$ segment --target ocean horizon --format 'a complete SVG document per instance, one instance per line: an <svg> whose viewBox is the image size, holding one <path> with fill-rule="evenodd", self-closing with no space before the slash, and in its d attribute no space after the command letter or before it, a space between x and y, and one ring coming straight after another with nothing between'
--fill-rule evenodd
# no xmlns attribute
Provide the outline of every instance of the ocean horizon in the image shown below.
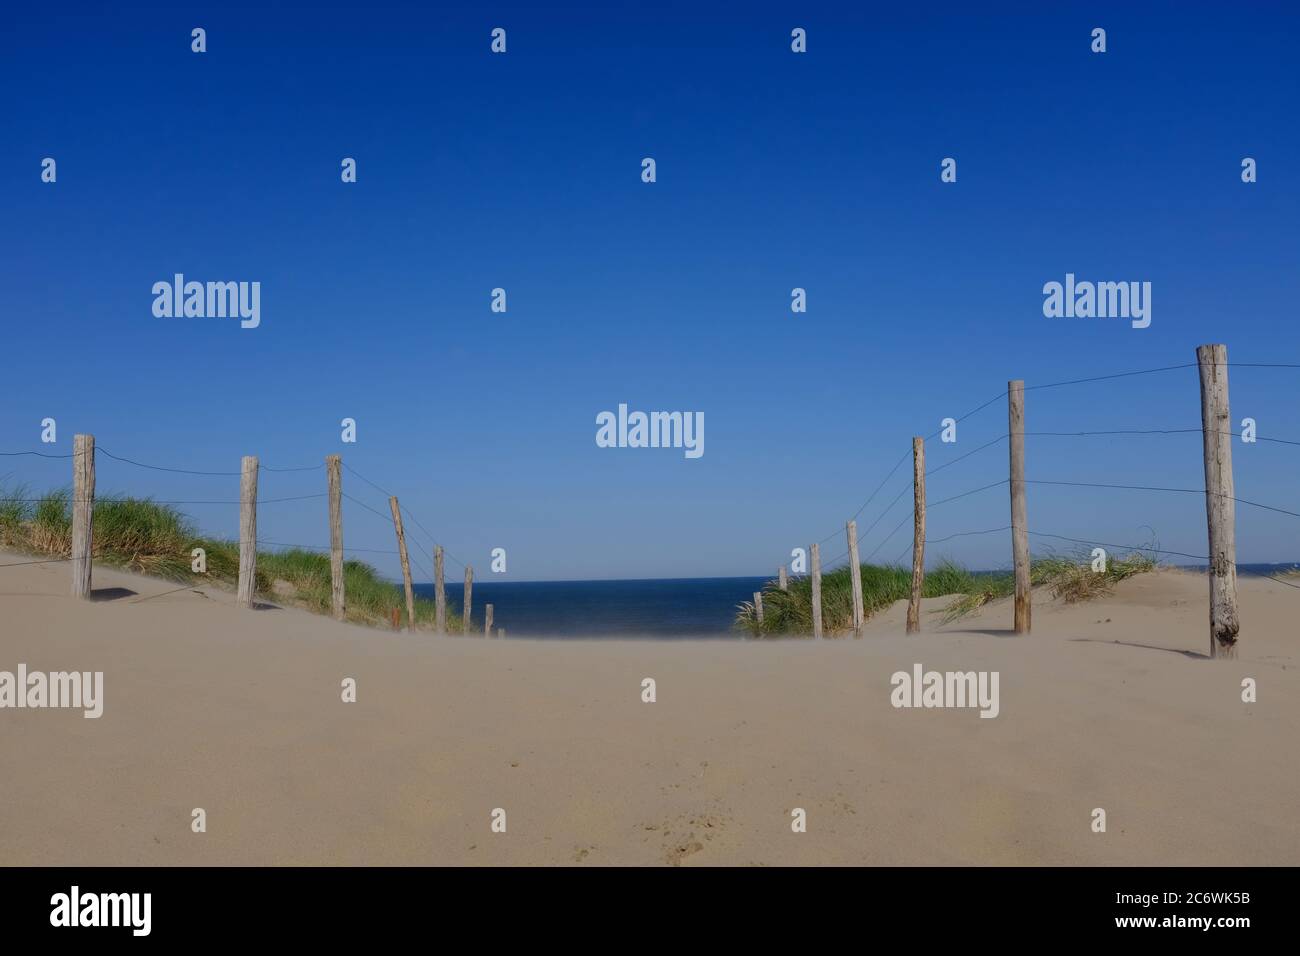
<svg viewBox="0 0 1300 956"><path fill-rule="evenodd" d="M741 633L732 630L737 605L748 600L768 582L772 576L684 578L567 581L473 582L473 615L480 629L485 604L494 605L494 628L504 628L508 637L597 638L601 637L690 638L739 638ZM459 613L464 593L461 580L446 581L448 607ZM432 600L435 592L431 583L414 584L416 595Z"/></svg>

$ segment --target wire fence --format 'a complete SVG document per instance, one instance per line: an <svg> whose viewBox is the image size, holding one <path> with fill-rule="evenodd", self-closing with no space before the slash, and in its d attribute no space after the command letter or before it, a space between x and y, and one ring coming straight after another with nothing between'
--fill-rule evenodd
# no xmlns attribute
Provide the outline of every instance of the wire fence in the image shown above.
<svg viewBox="0 0 1300 956"><path fill-rule="evenodd" d="M247 501L240 497L148 497L143 499L153 504L171 506L239 506L253 502L257 507L327 499L328 491L284 495L259 495ZM152 472L190 477L231 479L241 477L240 470L207 470L163 465L116 453L97 443L94 456ZM438 542L423 521L404 503L399 503L401 513L409 522L420 549L408 549L408 558L430 581L434 578L421 558L421 549L432 553ZM38 505L48 500L72 496L65 486L41 496L0 492L0 501L16 505ZM255 541L260 548L331 553L331 545L288 542L259 537ZM378 518L388 534L394 533L391 513L379 510L357 496L343 491L342 498L357 506L360 512ZM282 467L259 464L258 471L279 474L321 473L323 481L326 464ZM55 460L71 460L75 454L25 450L0 452L0 458L32 457ZM344 545L345 554L397 557L400 553L398 548L359 547ZM46 559L0 563L0 568L52 564L69 561L72 557L55 557ZM388 498L393 496L381 486L344 462L343 467L358 480ZM102 503L124 497L119 494L97 494L98 501ZM444 555L463 568L465 563L444 549Z"/></svg>
<svg viewBox="0 0 1300 956"><path fill-rule="evenodd" d="M914 518L910 507L915 478L910 474L900 480L897 492L874 515L857 536L861 563L870 563ZM1022 433L1026 438L1057 439L1092 439L1124 436L1143 437L1206 434L1240 437L1241 432L1208 430L1201 426L1123 427L1095 429L1027 430ZM1084 546L1108 548L1206 562L1212 560L1207 555L1160 547L1156 542L1139 545L1118 544L1076 535L1030 529L1026 531L1032 538ZM1173 494L1207 494L1206 486L1184 487L1126 482L1069 480L1049 477L1026 477L1024 483L1030 485ZM1130 371L1089 376L1025 386L1024 392L1071 387L1200 368L1198 361ZM927 491L931 478L1005 442L1011 435L1006 431L947 461L924 470ZM913 455L910 448L892 465L849 520L857 522ZM1012 524L988 528L954 531L937 537L927 534L923 542L927 547L959 539L1011 532ZM1009 478L975 486L925 503L927 513L952 502L1010 484ZM823 574L848 566L847 527L840 527L819 540L819 546L838 538L846 544L845 550L820 563ZM1300 518L1300 510L1232 495L1232 502L1276 514ZM1006 389L951 421L953 425L967 421L1008 398ZM1226 362L1226 368L1300 370L1300 363ZM1254 434L1249 441L1286 446L1299 446L1299 439ZM883 524L905 499L909 507L900 520L891 525ZM890 563L898 565L913 551L914 543L910 540ZM927 445L946 430L941 428L923 439ZM878 533L882 525L889 530ZM1294 587L1293 583L1273 578Z"/></svg>
<svg viewBox="0 0 1300 956"><path fill-rule="evenodd" d="M914 487L911 474L900 480L898 489L862 529L858 538L863 563L873 560L914 518L910 512L891 525L886 522ZM1082 440L1125 436L1150 438L1176 435L1207 434L1202 426L1182 426L1024 431L1025 438ZM1115 481L1088 481L1049 477L1025 477L1025 485L1171 494L1207 494L1206 487L1185 487ZM1199 368L1199 363L1190 362L1023 386L1025 392L1072 387ZM231 479L241 476L239 470L205 470L152 463L96 446L95 456L132 467L170 475ZM1053 540L1085 546L1118 548L1209 562L1209 556L1159 547L1154 543L1136 546L1108 543L1083 536L1028 529L1028 534L1040 540ZM406 505L399 502L399 510L417 547L408 551L411 562L428 578L433 578L421 558L442 546L425 522ZM1006 442L1011 434L1002 431L975 447L924 471L926 482ZM857 522L887 489L913 453L909 450L898 458L853 513L850 520ZM927 513L957 501L1011 484L1009 477L970 487L927 502ZM246 503L239 497L148 498L155 504L175 506L241 506ZM393 533L392 514L351 493L343 492L341 497L367 516L378 520L386 533ZM926 536L926 546L1011 531L1011 525L952 532L939 537ZM327 499L324 490L256 498L257 507ZM968 422L1007 399L1007 391L1002 390L945 424L950 427ZM1283 516L1300 518L1300 510L1233 495L1232 502ZM329 544L293 543L258 537L257 545L269 548L331 552ZM259 464L260 472L299 475L326 470L324 464L279 467ZM343 461L342 468L370 490L388 499L395 497L383 486ZM38 451L5 451L0 457L69 460L73 454ZM1227 368L1300 370L1300 363L1227 363ZM398 548L344 546L346 553L397 556ZM1300 446L1300 439L1255 434L1252 441L1287 446ZM822 563L823 574L844 566L852 552L847 549ZM46 498L10 494L3 499L16 504L38 504ZM2 563L0 567L57 563L68 558ZM837 528L818 541L823 546L845 532ZM892 562L898 564L914 547L910 541ZM443 553L462 569L466 563L444 548ZM923 439L928 443L946 432L943 426ZM1237 432L1211 432L1236 438Z"/></svg>

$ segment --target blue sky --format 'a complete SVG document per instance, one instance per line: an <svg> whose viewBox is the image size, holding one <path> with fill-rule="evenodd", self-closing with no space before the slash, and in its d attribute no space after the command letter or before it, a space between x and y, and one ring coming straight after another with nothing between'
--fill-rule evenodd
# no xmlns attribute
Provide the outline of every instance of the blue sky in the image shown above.
<svg viewBox="0 0 1300 956"><path fill-rule="evenodd" d="M400 498L451 553L486 575L490 549L507 548L510 579L770 574L791 550L840 529L918 434L929 434L1021 378L1033 384L1191 362L1198 343L1226 341L1233 362L1297 362L1297 16L1278 5L1226 9L1186 4L1033 4L903 10L867 4L440 5L170 4L17 9L0 43L4 130L0 169L6 343L0 449L68 452L78 430L116 454L179 469L234 470L245 453L275 467L314 464L331 452ZM1198 495L1031 487L1031 529L1205 554L1204 500ZM1199 426L1196 370L1187 369L1028 394L1029 431ZM1195 487L1202 482L1199 434L1027 440L1029 478ZM261 327L243 331L233 320L154 317L151 285L180 272L192 279L261 281ZM634 409L703 411L707 453L596 447L595 415L623 401ZM1041 286L1070 272L1082 279L1152 282L1152 323L1043 317ZM1260 435L1299 440L1300 369L1232 368L1233 418L1256 417ZM1234 444L1238 495L1300 511L1300 447ZM236 497L236 480L145 471L100 458L99 488L180 500ZM1300 519L1238 507L1240 561L1294 561ZM932 511L930 538L1009 524L1005 485ZM327 543L322 500L263 505L258 530L270 542ZM931 501L1007 477L1003 443L932 477ZM930 446L932 468L1006 432L1005 405L995 404L959 426L956 446ZM929 550L983 568L1009 564L1008 534L956 538ZM344 530L349 547L392 549L391 527L348 502ZM41 488L68 480L66 461L4 458L0 474ZM263 473L263 497L321 493L324 474ZM234 506L188 507L205 531L235 534ZM907 512L906 495L863 541L864 557ZM864 530L907 480L906 465L858 520ZM383 496L346 474L344 489L383 512ZM906 527L875 553L892 561L908 544ZM39 444L41 418L58 420L58 446ZM339 444L341 418L358 420L358 444ZM490 30L507 29L508 53L489 53ZM509 312L489 311L491 288L507 289ZM340 182L341 158L357 158L358 182ZM1241 183L1241 158L1257 159L1259 182ZM807 288L808 313L789 311L793 287ZM792 28L808 30L808 53L790 52ZM940 183L942 158L958 160L958 182ZM1106 28L1108 52L1090 53L1090 31ZM208 53L190 52L194 26L207 29ZM45 156L57 159L58 183L39 180ZM658 182L640 182L645 156L656 158Z"/></svg>

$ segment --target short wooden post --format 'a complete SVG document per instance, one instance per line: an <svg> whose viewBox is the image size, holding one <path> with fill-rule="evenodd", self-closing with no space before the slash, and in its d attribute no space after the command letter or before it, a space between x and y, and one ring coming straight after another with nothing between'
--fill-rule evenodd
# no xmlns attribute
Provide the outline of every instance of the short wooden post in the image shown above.
<svg viewBox="0 0 1300 956"><path fill-rule="evenodd" d="M337 455L328 455L326 461L329 505L331 575L331 602L333 617L341 622L346 616L344 569L344 555L342 533L341 492L341 457Z"/></svg>
<svg viewBox="0 0 1300 956"><path fill-rule="evenodd" d="M763 603L763 597L762 592L754 592L753 596L756 620L760 630L764 620Z"/></svg>
<svg viewBox="0 0 1300 956"><path fill-rule="evenodd" d="M1011 511L1015 586L1014 607L1014 633L1027 635L1031 630L1031 594L1030 553L1027 522L1027 500L1024 473L1025 458L1024 443L1024 380L1013 380L1008 383L1008 404Z"/></svg>
<svg viewBox="0 0 1300 956"><path fill-rule="evenodd" d="M394 496L390 496L389 501L395 528L403 577L409 631L415 631L415 610L413 588L408 555L400 509L399 500Z"/></svg>
<svg viewBox="0 0 1300 956"><path fill-rule="evenodd" d="M494 605L489 603L485 605L484 628L484 638L491 638L492 634Z"/></svg>
<svg viewBox="0 0 1300 956"><path fill-rule="evenodd" d="M823 636L821 569L819 545L815 543L810 546L811 578L811 605L813 632L813 637L820 640Z"/></svg>
<svg viewBox="0 0 1300 956"><path fill-rule="evenodd" d="M434 554L435 598L435 629L438 634L446 634L446 604L444 578L444 548L440 545L435 545Z"/></svg>
<svg viewBox="0 0 1300 956"><path fill-rule="evenodd" d="M504 639L506 635L506 628L497 628L497 639Z"/></svg>
<svg viewBox="0 0 1300 956"><path fill-rule="evenodd" d="M74 436L73 469L73 506L71 536L72 593L75 598L90 599L92 590L93 524L95 485L95 441L93 435L79 434Z"/></svg>
<svg viewBox="0 0 1300 956"><path fill-rule="evenodd" d="M240 550L236 606L252 609L256 589L257 531L258 458L254 456L244 456L241 461L240 510Z"/></svg>
<svg viewBox="0 0 1300 956"><path fill-rule="evenodd" d="M1237 580L1235 556L1235 506L1231 448L1233 438L1229 404L1228 369L1226 347L1220 343L1197 347L1203 431L1203 456L1209 548L1209 583L1210 657L1235 658L1240 626L1237 603Z"/></svg>
<svg viewBox="0 0 1300 956"><path fill-rule="evenodd" d="M464 593L462 609L462 630L464 634L468 634L471 627L473 571L472 566L465 566Z"/></svg>
<svg viewBox="0 0 1300 956"><path fill-rule="evenodd" d="M923 437L913 437L914 478L914 536L911 591L906 620L906 633L917 633L920 629L920 605L924 582L924 553L926 530L925 453Z"/></svg>
<svg viewBox="0 0 1300 956"><path fill-rule="evenodd" d="M848 541L850 578L853 607L853 632L855 638L861 638L865 618L860 564L859 557L856 521L851 520L847 523L846 530Z"/></svg>
<svg viewBox="0 0 1300 956"><path fill-rule="evenodd" d="M778 589L784 592L788 591L788 584L786 567L783 565L778 568Z"/></svg>
<svg viewBox="0 0 1300 956"><path fill-rule="evenodd" d="M390 612L391 618L391 625L393 630L400 630L400 609L396 607L392 607Z"/></svg>

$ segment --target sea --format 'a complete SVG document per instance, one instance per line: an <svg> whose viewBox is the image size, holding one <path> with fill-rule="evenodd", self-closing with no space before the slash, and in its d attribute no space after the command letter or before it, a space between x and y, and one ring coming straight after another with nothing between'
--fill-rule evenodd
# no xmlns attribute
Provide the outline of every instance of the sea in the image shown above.
<svg viewBox="0 0 1300 956"><path fill-rule="evenodd" d="M481 626L484 604L494 605L494 628L505 628L507 638L638 638L661 639L684 638L740 639L740 633L732 630L738 606L763 588L771 577L721 577L703 578L528 582L474 581L472 594L474 618ZM448 606L459 612L464 588L460 580L446 583ZM417 596L433 599L433 584L415 584Z"/></svg>
<svg viewBox="0 0 1300 956"><path fill-rule="evenodd" d="M762 590L771 577L737 577L533 582L475 581L473 587L474 617L481 627L484 604L494 604L494 628L504 628L508 637L547 638L742 639L742 633L733 629L738 604L751 600L754 592ZM1297 568L1295 564L1238 564L1239 575L1271 575ZM448 606L458 612L463 592L461 581L447 581ZM433 600L433 584L415 584L416 595ZM1180 566L1187 570L1205 571L1203 566Z"/></svg>

